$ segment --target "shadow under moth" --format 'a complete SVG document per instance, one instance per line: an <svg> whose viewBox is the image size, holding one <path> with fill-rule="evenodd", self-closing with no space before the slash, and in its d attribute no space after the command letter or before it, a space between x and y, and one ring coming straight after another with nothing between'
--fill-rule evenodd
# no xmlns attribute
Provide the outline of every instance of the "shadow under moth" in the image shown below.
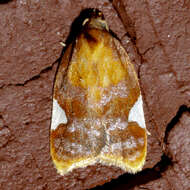
<svg viewBox="0 0 190 190"><path fill-rule="evenodd" d="M105 165L118 167L129 173L135 173L142 170L146 157L147 147L147 136L143 108L143 103L137 76L134 68L126 52L119 41L110 32L102 13L94 8L90 17L84 20L82 30L72 42L68 44L62 58L56 75L53 94L53 103L50 138L50 147L52 159L57 170L63 176L74 169L86 167L98 163Z"/></svg>

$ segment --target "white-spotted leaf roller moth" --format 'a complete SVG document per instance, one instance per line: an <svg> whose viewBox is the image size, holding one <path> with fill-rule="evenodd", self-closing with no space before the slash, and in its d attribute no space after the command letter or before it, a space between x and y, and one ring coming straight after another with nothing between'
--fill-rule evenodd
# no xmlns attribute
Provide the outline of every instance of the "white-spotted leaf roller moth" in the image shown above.
<svg viewBox="0 0 190 190"><path fill-rule="evenodd" d="M134 173L141 170L145 162L147 149L147 138L143 108L143 103L137 76L134 68L130 61L128 56L124 49L118 40L110 34L109 30L101 12L93 8L91 16L83 22L83 29L72 43L68 44L61 61L55 80L53 96L53 103L51 127L50 140L50 146L52 159L59 173L63 175L75 169L99 163L103 165L115 166L120 168L129 173Z"/></svg>

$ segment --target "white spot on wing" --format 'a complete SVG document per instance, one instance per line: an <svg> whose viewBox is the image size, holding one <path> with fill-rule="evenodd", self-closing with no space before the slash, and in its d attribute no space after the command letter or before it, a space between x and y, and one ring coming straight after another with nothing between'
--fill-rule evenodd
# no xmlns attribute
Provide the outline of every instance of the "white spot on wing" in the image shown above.
<svg viewBox="0 0 190 190"><path fill-rule="evenodd" d="M61 108L56 99L53 99L53 106L52 115L51 126L51 130L55 130L59 125L60 124L62 123L65 124L67 123L67 118L64 110Z"/></svg>
<svg viewBox="0 0 190 190"><path fill-rule="evenodd" d="M127 149L131 149L137 147L137 145L134 137L132 136L130 137L128 137L130 138L126 140L128 141L123 142L123 146Z"/></svg>
<svg viewBox="0 0 190 190"><path fill-rule="evenodd" d="M144 114L143 107L142 96L140 95L138 99L135 103L133 107L131 109L129 113L128 121L136 121L141 128L146 128Z"/></svg>

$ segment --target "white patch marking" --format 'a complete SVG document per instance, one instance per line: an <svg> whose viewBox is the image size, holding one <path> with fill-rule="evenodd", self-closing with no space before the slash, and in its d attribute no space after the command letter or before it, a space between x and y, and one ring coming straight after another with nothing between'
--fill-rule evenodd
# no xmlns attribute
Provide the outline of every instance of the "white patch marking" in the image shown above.
<svg viewBox="0 0 190 190"><path fill-rule="evenodd" d="M53 106L52 115L51 126L51 130L55 130L59 125L60 124L62 123L65 124L67 123L67 118L64 110L61 108L56 99L53 99Z"/></svg>
<svg viewBox="0 0 190 190"><path fill-rule="evenodd" d="M131 136L127 141L123 142L123 146L128 149L131 149L137 147L136 141L135 140L133 136Z"/></svg>
<svg viewBox="0 0 190 190"><path fill-rule="evenodd" d="M134 155L129 157L128 159L131 161L133 161L137 159L140 155L140 152L138 151L136 151Z"/></svg>
<svg viewBox="0 0 190 190"><path fill-rule="evenodd" d="M119 118L114 121L111 122L114 123L110 126L109 127L108 129L105 130L112 131L116 129L119 129L124 130L127 126L127 122L122 122L120 118Z"/></svg>
<svg viewBox="0 0 190 190"><path fill-rule="evenodd" d="M111 148L113 152L116 150L121 150L122 148L121 142L117 142L119 143L115 143L111 145Z"/></svg>
<svg viewBox="0 0 190 190"><path fill-rule="evenodd" d="M144 138L138 138L138 143L142 146L143 146L145 142L144 143Z"/></svg>
<svg viewBox="0 0 190 190"><path fill-rule="evenodd" d="M138 123L141 128L146 128L144 114L143 107L142 96L140 95L138 99L135 103L133 107L131 109L129 113L128 121L136 121Z"/></svg>

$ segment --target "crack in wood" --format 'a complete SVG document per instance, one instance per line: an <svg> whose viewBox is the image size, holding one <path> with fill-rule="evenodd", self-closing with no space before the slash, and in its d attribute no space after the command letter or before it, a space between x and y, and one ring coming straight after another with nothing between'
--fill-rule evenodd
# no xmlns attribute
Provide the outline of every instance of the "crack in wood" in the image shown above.
<svg viewBox="0 0 190 190"><path fill-rule="evenodd" d="M35 75L29 79L25 81L22 83L17 83L15 84L11 83L6 85L2 85L0 88L1 89L2 89L12 86L24 86L30 82L36 80L40 78L43 73L46 73L50 71L51 69L52 71L53 66L58 63L60 58L58 59L54 62L53 63L53 64L47 67L46 67L40 71L37 75Z"/></svg>
<svg viewBox="0 0 190 190"><path fill-rule="evenodd" d="M179 121L182 116L184 112L189 112L190 114L190 108L185 105L181 105L178 110L176 114L168 124L165 131L164 143L167 145L168 143L168 137L170 132L175 126Z"/></svg>

